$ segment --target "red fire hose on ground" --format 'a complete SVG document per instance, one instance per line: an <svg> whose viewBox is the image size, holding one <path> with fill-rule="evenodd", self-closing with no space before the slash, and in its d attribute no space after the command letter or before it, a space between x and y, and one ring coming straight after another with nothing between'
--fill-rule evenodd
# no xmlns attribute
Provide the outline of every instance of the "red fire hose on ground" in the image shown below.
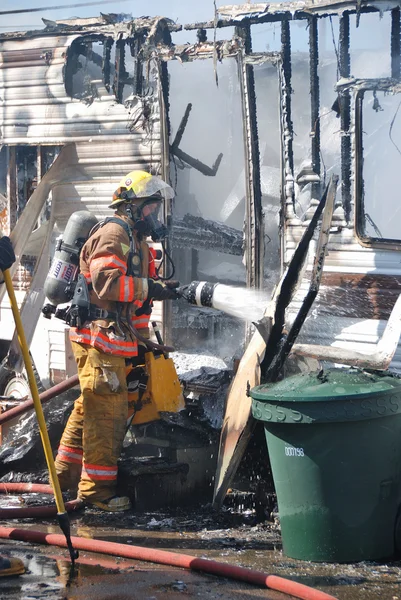
<svg viewBox="0 0 401 600"><path fill-rule="evenodd" d="M326 593L287 579L246 568L184 554L93 539L82 538L73 536L71 540L74 548L85 551L156 563L193 570L234 579L285 593L301 600L336 600L336 598ZM45 544L63 547L67 546L64 535L46 533L38 531L4 527L0 527L0 538L4 539L24 541L39 544ZM31 493L53 494L52 489L49 485L26 483L0 483L0 493ZM44 515L49 516L56 513L56 507L34 507L1 509L0 514L1 519L44 516L35 509L49 509L54 512ZM75 502L66 503L66 509L70 504L71 510L77 507Z"/></svg>

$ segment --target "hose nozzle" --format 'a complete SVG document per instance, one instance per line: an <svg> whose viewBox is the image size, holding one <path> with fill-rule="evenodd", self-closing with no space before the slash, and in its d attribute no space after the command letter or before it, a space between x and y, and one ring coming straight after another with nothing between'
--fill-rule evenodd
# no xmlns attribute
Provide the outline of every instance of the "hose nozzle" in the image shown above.
<svg viewBox="0 0 401 600"><path fill-rule="evenodd" d="M177 292L186 299L188 303L193 305L207 307L213 307L213 296L215 288L219 284L216 284L204 281L194 281L189 284L178 288Z"/></svg>

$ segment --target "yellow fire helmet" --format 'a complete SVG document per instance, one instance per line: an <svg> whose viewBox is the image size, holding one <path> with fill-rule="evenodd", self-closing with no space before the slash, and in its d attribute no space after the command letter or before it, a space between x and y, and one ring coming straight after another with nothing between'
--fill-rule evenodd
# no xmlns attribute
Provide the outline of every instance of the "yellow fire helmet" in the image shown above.
<svg viewBox="0 0 401 600"><path fill-rule="evenodd" d="M120 204L124 202L132 202L136 204L142 204L143 200L151 197L161 201L165 199L172 199L175 194L173 188L159 177L142 170L136 170L129 173L121 179L116 190L113 195L113 200L108 208L115 208Z"/></svg>

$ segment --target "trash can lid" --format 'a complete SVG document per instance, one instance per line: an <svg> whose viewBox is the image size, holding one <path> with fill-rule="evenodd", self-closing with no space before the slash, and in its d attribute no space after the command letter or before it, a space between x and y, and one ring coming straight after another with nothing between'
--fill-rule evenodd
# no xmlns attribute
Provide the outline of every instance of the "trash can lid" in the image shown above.
<svg viewBox="0 0 401 600"><path fill-rule="evenodd" d="M355 368L347 369L334 368L317 372L305 373L287 378L277 383L260 385L253 388L250 393L253 399L264 401L284 401L291 402L308 401L312 402L345 399L349 397L355 398L372 394L386 393L392 390L401 388L401 379L395 376L387 374L369 373Z"/></svg>

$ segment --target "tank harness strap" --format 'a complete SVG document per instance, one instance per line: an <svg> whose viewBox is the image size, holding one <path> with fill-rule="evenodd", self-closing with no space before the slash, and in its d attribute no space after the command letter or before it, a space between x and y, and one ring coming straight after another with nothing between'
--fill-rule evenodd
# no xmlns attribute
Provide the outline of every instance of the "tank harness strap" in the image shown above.
<svg viewBox="0 0 401 600"><path fill-rule="evenodd" d="M79 254L86 240L85 238L78 238L73 246L67 243L62 239L59 239L56 244L55 251L64 251L70 254L71 261L75 264L79 264ZM76 251L78 247L78 252Z"/></svg>
<svg viewBox="0 0 401 600"><path fill-rule="evenodd" d="M93 304L90 304L89 318L88 320L99 320L107 319L116 320L117 318L117 313L112 311L109 311L105 309L102 309Z"/></svg>
<svg viewBox="0 0 401 600"><path fill-rule="evenodd" d="M136 250L135 243L131 228L129 226L124 220L117 217L109 217L100 223L100 227L101 227L108 223L116 223L120 225L124 229L128 236L130 241L130 249L128 258L127 263L127 275L132 275L136 277L141 277L142 254L140 250L138 251Z"/></svg>

